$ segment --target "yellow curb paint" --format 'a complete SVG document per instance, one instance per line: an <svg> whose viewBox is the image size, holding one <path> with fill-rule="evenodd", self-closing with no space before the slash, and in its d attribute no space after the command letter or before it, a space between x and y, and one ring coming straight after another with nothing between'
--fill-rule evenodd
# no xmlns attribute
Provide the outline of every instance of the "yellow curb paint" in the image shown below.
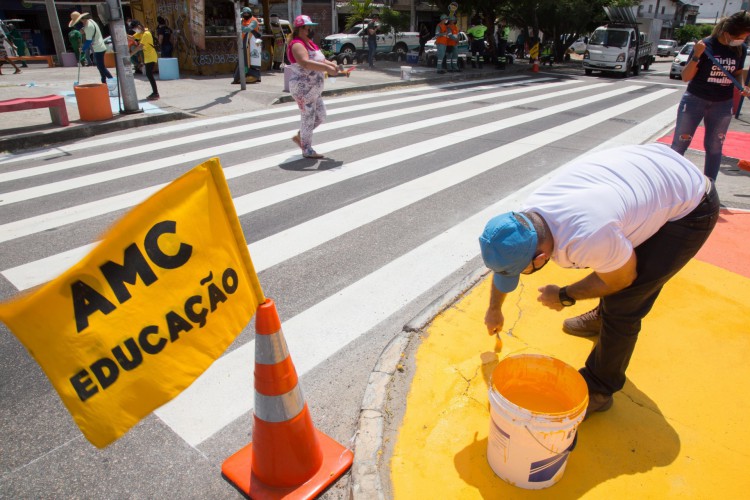
<svg viewBox="0 0 750 500"><path fill-rule="evenodd" d="M584 301L560 313L541 307L536 300L538 287L549 283L568 284L585 275L584 271L563 270L551 264L542 272L522 279L522 286L506 300L502 352L495 352L496 338L488 335L483 323L491 282L489 278L469 292L460 302L437 317L428 329L416 355L416 370L390 466L394 498L506 499L545 498L744 498L750 485L746 469L750 431L750 398L746 397L750 377L750 309L746 304L750 279L695 259L666 286L651 314L646 318L628 373L628 382L609 412L594 415L579 427L579 439L560 482L546 490L530 491L511 486L494 475L487 462L487 439L490 421L487 391L491 374L500 357L525 351L551 355L577 368L583 365L593 341L562 334L561 320L592 308L596 302Z"/></svg>

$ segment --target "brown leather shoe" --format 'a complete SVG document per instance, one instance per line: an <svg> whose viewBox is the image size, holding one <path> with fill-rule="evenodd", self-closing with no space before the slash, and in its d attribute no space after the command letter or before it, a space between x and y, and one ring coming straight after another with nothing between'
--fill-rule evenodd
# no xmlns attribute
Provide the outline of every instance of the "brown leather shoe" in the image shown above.
<svg viewBox="0 0 750 500"><path fill-rule="evenodd" d="M592 310L575 317L564 320L563 325L563 331L568 334L581 337L589 337L597 335L600 333L602 322L599 312L599 305Z"/></svg>
<svg viewBox="0 0 750 500"><path fill-rule="evenodd" d="M604 412L610 409L613 405L613 397L614 396L600 393L589 393L589 401L584 419L585 420L589 418L593 413L600 412Z"/></svg>

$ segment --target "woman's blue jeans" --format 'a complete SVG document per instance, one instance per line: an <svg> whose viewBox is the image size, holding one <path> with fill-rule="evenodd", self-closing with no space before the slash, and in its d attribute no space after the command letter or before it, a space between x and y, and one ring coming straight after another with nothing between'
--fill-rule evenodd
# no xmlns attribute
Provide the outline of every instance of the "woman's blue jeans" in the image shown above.
<svg viewBox="0 0 750 500"><path fill-rule="evenodd" d="M675 151L684 155L699 124L703 119L705 130L704 145L705 151L704 174L713 180L717 178L721 161L723 144L732 116L732 99L716 102L706 100L685 92L679 105L673 141L671 147Z"/></svg>
<svg viewBox="0 0 750 500"><path fill-rule="evenodd" d="M374 63L377 44L377 42L373 40L368 39L368 64L370 67L374 67Z"/></svg>

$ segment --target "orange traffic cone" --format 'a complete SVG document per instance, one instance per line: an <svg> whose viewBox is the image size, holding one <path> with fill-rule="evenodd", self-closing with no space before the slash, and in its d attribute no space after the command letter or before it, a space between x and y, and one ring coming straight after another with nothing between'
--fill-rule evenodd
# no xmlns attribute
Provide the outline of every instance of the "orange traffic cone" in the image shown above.
<svg viewBox="0 0 750 500"><path fill-rule="evenodd" d="M254 424L251 443L227 459L222 466L222 475L239 490L253 499L303 499L314 498L350 468L353 460L353 453L321 432L314 428L309 410L299 387L296 371L290 357L274 302L268 298L258 309L256 320L255 359L255 393Z"/></svg>
<svg viewBox="0 0 750 500"><path fill-rule="evenodd" d="M539 63L537 59L534 59L532 68L532 72L538 73L539 71Z"/></svg>

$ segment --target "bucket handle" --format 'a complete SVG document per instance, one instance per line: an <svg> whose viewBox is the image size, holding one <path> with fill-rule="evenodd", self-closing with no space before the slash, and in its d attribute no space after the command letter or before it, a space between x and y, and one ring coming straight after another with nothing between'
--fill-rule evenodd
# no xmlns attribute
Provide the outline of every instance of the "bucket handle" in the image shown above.
<svg viewBox="0 0 750 500"><path fill-rule="evenodd" d="M528 426L524 426L524 427L532 438L543 448L549 452L554 455L559 453L555 451L548 448L541 442L537 438L534 434L529 428ZM572 452L575 448L577 444L577 440L578 436L577 429L576 429L574 438L572 442L567 449L562 452Z"/></svg>

